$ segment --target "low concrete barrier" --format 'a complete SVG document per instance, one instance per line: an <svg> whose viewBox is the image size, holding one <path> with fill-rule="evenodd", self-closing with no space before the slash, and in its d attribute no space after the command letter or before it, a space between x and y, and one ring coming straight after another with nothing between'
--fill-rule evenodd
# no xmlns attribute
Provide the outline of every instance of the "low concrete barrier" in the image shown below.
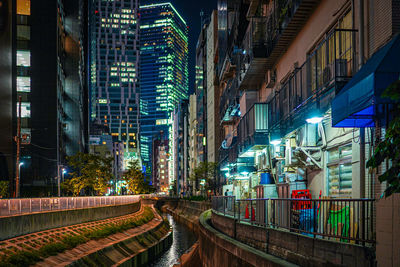
<svg viewBox="0 0 400 267"><path fill-rule="evenodd" d="M233 218L221 215L217 213L213 212L211 218L211 222L214 228L226 235L257 249L279 257L302 266L319 266L330 265L353 266L373 266L375 259L373 249L357 245L314 238L291 232L282 230L260 227L243 222L239 223Z"/></svg>
<svg viewBox="0 0 400 267"><path fill-rule="evenodd" d="M7 217L0 217L0 240L3 240L21 235L54 228L103 219L120 216L136 212L140 209L140 202L113 206L107 206L68 210L62 210L18 215Z"/></svg>

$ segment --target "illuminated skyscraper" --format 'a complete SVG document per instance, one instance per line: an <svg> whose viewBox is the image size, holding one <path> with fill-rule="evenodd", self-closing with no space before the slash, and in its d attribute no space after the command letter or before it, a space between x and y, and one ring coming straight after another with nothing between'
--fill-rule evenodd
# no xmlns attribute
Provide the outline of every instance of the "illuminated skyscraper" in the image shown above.
<svg viewBox="0 0 400 267"><path fill-rule="evenodd" d="M139 28L137 21L138 13L138 0L110 1L92 0L90 7L89 35L90 39L89 47L90 55L90 77L89 88L91 122L108 127L114 141L124 144L124 159L129 160L137 158L138 108L139 99L137 93L138 88Z"/></svg>
<svg viewBox="0 0 400 267"><path fill-rule="evenodd" d="M150 173L151 165L152 138L161 131L165 133L171 133L171 124L170 115L176 105L183 99L188 99L188 30L185 21L176 10L171 3L163 3L159 4L140 6L140 114L140 140L141 156L144 164L149 167L147 172Z"/></svg>

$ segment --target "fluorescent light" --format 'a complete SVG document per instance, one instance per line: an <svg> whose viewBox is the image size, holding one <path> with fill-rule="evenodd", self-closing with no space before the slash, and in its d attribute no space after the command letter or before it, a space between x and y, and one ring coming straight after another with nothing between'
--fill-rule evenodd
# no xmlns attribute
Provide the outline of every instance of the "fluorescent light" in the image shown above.
<svg viewBox="0 0 400 267"><path fill-rule="evenodd" d="M321 122L323 118L324 117L314 117L306 119L306 122L312 124L316 124Z"/></svg>
<svg viewBox="0 0 400 267"><path fill-rule="evenodd" d="M273 145L278 145L282 142L281 141L280 139L275 139L277 140L273 140L269 142Z"/></svg>
<svg viewBox="0 0 400 267"><path fill-rule="evenodd" d="M245 172L241 172L241 174L245 176L249 174L249 172L243 171Z"/></svg>

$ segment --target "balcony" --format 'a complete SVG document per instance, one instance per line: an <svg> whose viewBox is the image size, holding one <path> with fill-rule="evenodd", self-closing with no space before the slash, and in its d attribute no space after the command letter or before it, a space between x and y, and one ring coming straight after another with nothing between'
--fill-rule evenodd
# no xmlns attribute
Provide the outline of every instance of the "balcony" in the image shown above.
<svg viewBox="0 0 400 267"><path fill-rule="evenodd" d="M254 4L249 6L248 16L251 16L248 28L242 43L242 55L239 62L240 70L238 78L240 85L239 90L258 90L265 78L266 71L271 69L287 48L306 22L314 9L321 0L285 0L283 1L275 1L271 2L273 11L267 16L263 17L255 17L253 12L254 8Z"/></svg>
<svg viewBox="0 0 400 267"><path fill-rule="evenodd" d="M237 80L233 79L229 80L226 87L221 96L220 101L221 124L231 124L235 122L239 117L239 101L237 95Z"/></svg>
<svg viewBox="0 0 400 267"><path fill-rule="evenodd" d="M296 128L304 122L305 112L313 109L317 109L321 111L327 110L335 93L339 91L351 78L355 72L356 68L356 30L352 29L336 29L329 34L317 47L314 52L310 55L301 67L297 68L283 84L281 88L269 102L270 106L270 112L269 116L271 129L276 128L284 129L287 132Z"/></svg>
<svg viewBox="0 0 400 267"><path fill-rule="evenodd" d="M241 119L239 123L238 130L238 135L239 153L243 154L248 151L253 151L260 150L266 147L268 143L268 103L255 103L249 110Z"/></svg>

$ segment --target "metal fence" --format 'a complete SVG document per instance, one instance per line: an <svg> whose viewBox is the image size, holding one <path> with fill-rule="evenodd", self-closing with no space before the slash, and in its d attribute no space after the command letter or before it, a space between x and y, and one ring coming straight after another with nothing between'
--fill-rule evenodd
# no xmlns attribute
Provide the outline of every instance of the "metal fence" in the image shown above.
<svg viewBox="0 0 400 267"><path fill-rule="evenodd" d="M95 207L113 205L118 205L138 202L140 197L139 195L131 195L129 196L105 196L83 197L62 197L40 198L31 198L9 199L0 199L0 216L7 216L27 213L60 210L74 209Z"/></svg>
<svg viewBox="0 0 400 267"><path fill-rule="evenodd" d="M235 214L236 204L235 197L233 196L216 196L212 198L212 209L226 215L234 216Z"/></svg>
<svg viewBox="0 0 400 267"><path fill-rule="evenodd" d="M218 197L213 200L213 210L228 216L234 217L239 223L244 222L260 226L274 228L282 229L316 238L324 239L348 243L354 243L362 245L375 243L375 239L373 217L374 219L375 201L372 199L320 199L316 200L302 199L257 199L235 200L230 197ZM230 202L230 208L225 204Z"/></svg>

